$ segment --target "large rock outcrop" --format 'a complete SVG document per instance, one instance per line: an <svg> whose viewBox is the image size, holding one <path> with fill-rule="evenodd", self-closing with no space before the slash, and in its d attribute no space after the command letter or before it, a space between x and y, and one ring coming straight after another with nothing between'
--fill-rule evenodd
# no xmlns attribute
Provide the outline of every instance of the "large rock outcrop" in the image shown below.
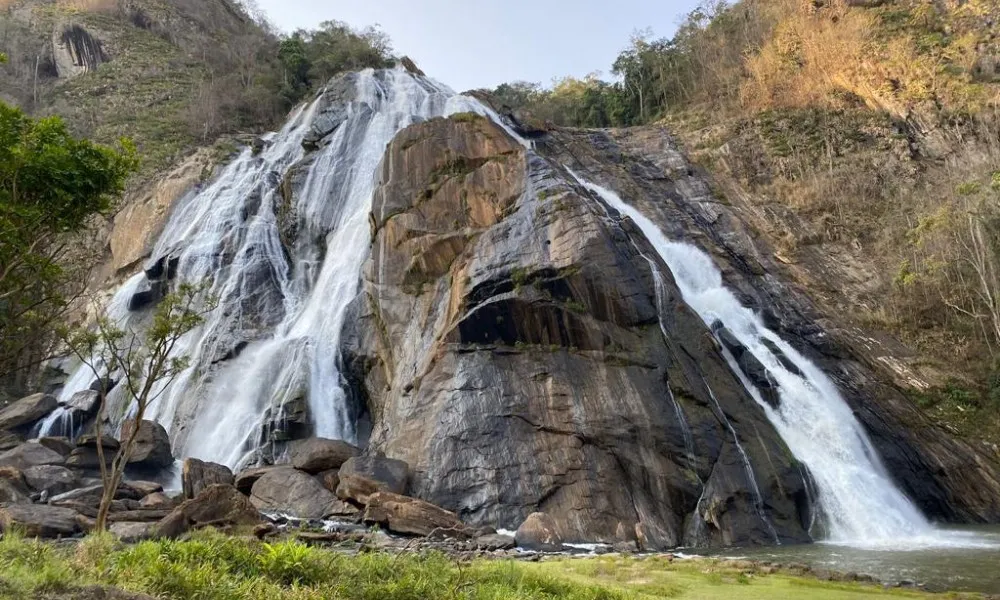
<svg viewBox="0 0 1000 600"><path fill-rule="evenodd" d="M373 419L372 446L412 465L411 494L455 512L465 523L515 528L531 513L545 511L566 541L635 541L640 531L654 548L694 542L721 544L807 540L808 505L802 473L761 410L731 374L705 325L685 306L668 275L658 283L648 257L655 256L626 223L615 221L565 171L526 149L490 121L470 114L420 123L401 132L387 149L372 209L373 250L365 272L365 297L357 308L361 325L348 352L357 379L363 379ZM760 491L751 488L748 468Z"/></svg>
<svg viewBox="0 0 1000 600"><path fill-rule="evenodd" d="M579 132L566 130L556 131L536 145L542 154L569 166L591 181L612 188L654 221L670 238L688 241L708 252L722 272L725 284L737 294L743 304L761 313L769 327L829 375L866 429L886 468L904 492L932 519L953 522L1000 522L1000 468L995 451L955 437L931 423L899 388L925 386L908 350L890 338L860 330L841 319L835 307L849 290L828 288L828 284L861 286L868 275L861 273L848 276L849 265L838 265L838 256L815 256L796 265L785 264L772 239L760 234L765 209L746 198L732 205L714 195L707 175L688 161L668 132L655 126L635 129Z"/></svg>

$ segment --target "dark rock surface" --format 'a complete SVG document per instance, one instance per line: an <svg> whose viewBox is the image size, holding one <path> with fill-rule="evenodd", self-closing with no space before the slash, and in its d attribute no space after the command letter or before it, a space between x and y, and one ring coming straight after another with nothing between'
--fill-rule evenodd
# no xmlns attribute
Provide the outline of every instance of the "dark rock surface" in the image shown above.
<svg viewBox="0 0 1000 600"><path fill-rule="evenodd" d="M39 393L22 398L0 410L0 430L13 430L30 426L57 408L58 402L56 398L50 395Z"/></svg>
<svg viewBox="0 0 1000 600"><path fill-rule="evenodd" d="M80 527L77 521L77 513L71 509L45 505L33 504L11 504L0 507L0 531L7 531L14 527L21 530L26 536L48 538L63 536L70 536L80 531Z"/></svg>
<svg viewBox="0 0 1000 600"><path fill-rule="evenodd" d="M224 465L202 461L198 459L189 458L184 461L182 469L182 478L183 498L192 499L209 486L216 484L233 485L235 481L232 471Z"/></svg>
<svg viewBox="0 0 1000 600"><path fill-rule="evenodd" d="M129 466L155 470L171 466L174 461L169 437L163 426L158 423L144 420L140 424L128 462ZM123 428L121 439L125 440L131 434L132 422L127 422Z"/></svg>
<svg viewBox="0 0 1000 600"><path fill-rule="evenodd" d="M514 538L518 547L529 550L544 551L558 551L562 549L563 540L558 531L558 527L554 520L543 512L537 512L529 515L516 531Z"/></svg>
<svg viewBox="0 0 1000 600"><path fill-rule="evenodd" d="M380 457L366 456L353 458L345 462L338 472L336 492L338 497L344 500L350 500L360 504L366 504L370 495L380 491L403 494L406 490L409 479L409 466L403 461Z"/></svg>
<svg viewBox="0 0 1000 600"><path fill-rule="evenodd" d="M334 469L339 469L344 463L360 454L360 449L344 441L319 438L308 439L295 441L289 444L288 451L291 464L297 469L313 474Z"/></svg>
<svg viewBox="0 0 1000 600"><path fill-rule="evenodd" d="M338 499L314 477L304 472L293 468L286 467L268 471L253 484L250 499L254 506L259 510L276 511L300 518L317 519L326 516L332 504Z"/></svg>
<svg viewBox="0 0 1000 600"><path fill-rule="evenodd" d="M470 538L473 533L458 518L454 513L420 500L388 492L376 492L370 496L363 517L365 522L383 525L392 532L424 536L436 535L462 539Z"/></svg>
<svg viewBox="0 0 1000 600"><path fill-rule="evenodd" d="M21 470L40 465L63 465L67 459L61 454L36 441L28 441L0 455L0 467L11 466Z"/></svg>
<svg viewBox="0 0 1000 600"><path fill-rule="evenodd" d="M156 528L156 535L171 538L176 537L194 528L210 524L217 527L227 525L252 525L260 522L260 514L247 497L231 485L219 484L212 484L199 491L196 497L185 501L159 522Z"/></svg>

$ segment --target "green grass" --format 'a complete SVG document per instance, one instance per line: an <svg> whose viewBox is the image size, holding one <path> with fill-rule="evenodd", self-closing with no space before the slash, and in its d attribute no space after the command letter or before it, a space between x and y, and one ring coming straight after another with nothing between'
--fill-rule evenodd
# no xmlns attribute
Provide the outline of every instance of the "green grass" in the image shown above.
<svg viewBox="0 0 1000 600"><path fill-rule="evenodd" d="M641 600L657 598L704 599L793 598L835 600L878 597L929 598L930 594L849 583L824 582L781 574L765 575L755 568L708 560L672 561L662 558L634 558L612 557L548 560L534 563L509 560L480 560L460 563L440 553L402 554L375 552L354 555L305 545L292 539L266 544L251 538L232 537L205 530L181 541L160 540L125 546L106 536L90 536L78 544L51 544L8 534L0 543L0 599L40 598L57 599L67 597L78 587L93 584L108 585L165 599L235 599L288 600L311 599L377 600Z"/></svg>

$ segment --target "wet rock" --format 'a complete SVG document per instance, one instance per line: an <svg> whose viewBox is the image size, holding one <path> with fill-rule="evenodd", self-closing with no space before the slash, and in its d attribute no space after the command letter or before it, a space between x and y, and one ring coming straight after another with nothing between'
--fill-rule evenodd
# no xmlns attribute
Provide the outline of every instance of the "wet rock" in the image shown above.
<svg viewBox="0 0 1000 600"><path fill-rule="evenodd" d="M142 420L139 426L128 462L130 466L141 468L157 470L171 466L174 461L169 437L164 427L158 423L146 420ZM127 440L132 431L135 421L127 421L123 427L122 438Z"/></svg>
<svg viewBox="0 0 1000 600"><path fill-rule="evenodd" d="M284 404L273 418L269 416L266 420L269 424L267 428L267 441L278 442L303 439L309 436L312 429L311 417L307 398L303 395L295 398Z"/></svg>
<svg viewBox="0 0 1000 600"><path fill-rule="evenodd" d="M27 428L50 413L58 407L58 401L54 396L39 393L22 398L0 410L0 430L12 430L20 428Z"/></svg>
<svg viewBox="0 0 1000 600"><path fill-rule="evenodd" d="M396 533L426 536L433 534L447 537L465 539L471 537L473 531L466 527L454 513L420 500L388 492L376 492L369 497L364 514L364 522L377 523Z"/></svg>
<svg viewBox="0 0 1000 600"><path fill-rule="evenodd" d="M29 537L53 538L73 535L80 531L76 512L70 509L45 505L17 504L13 505L0 506L0 531L10 531L13 527L19 530Z"/></svg>
<svg viewBox="0 0 1000 600"><path fill-rule="evenodd" d="M209 524L214 526L233 525L253 525L260 522L260 514L247 497L239 492L234 486L223 484L212 484L200 490L196 497L185 501L159 522L155 530L157 536L174 538L192 529Z"/></svg>
<svg viewBox="0 0 1000 600"><path fill-rule="evenodd" d="M515 538L509 535L497 534L492 534L477 536L473 542L476 549L490 551L514 549L516 546Z"/></svg>
<svg viewBox="0 0 1000 600"><path fill-rule="evenodd" d="M73 444L67 437L44 437L38 439L38 442L44 446L64 456L69 456L74 448Z"/></svg>
<svg viewBox="0 0 1000 600"><path fill-rule="evenodd" d="M127 309L131 312L141 311L154 305L165 297L169 289L166 281L152 281L147 283L147 289L141 290L134 293L130 298L127 305Z"/></svg>
<svg viewBox="0 0 1000 600"><path fill-rule="evenodd" d="M289 446L288 452L291 464L297 469L313 474L328 470L339 469L347 461L359 455L361 450L343 441L318 438L312 438L293 442Z"/></svg>
<svg viewBox="0 0 1000 600"><path fill-rule="evenodd" d="M353 501L362 505L367 504L370 495L381 491L401 494L405 492L409 478L409 466L403 461L379 457L368 456L351 458L341 466L338 475L339 480L336 494L340 499Z"/></svg>
<svg viewBox="0 0 1000 600"><path fill-rule="evenodd" d="M0 455L0 466L11 466L23 471L29 467L41 465L62 465L67 462L65 457L36 441L28 441Z"/></svg>
<svg viewBox="0 0 1000 600"><path fill-rule="evenodd" d="M74 472L65 467L53 465L38 465L25 469L23 472L26 483L34 492L44 492L50 497L59 495L75 488L79 483L79 478Z"/></svg>
<svg viewBox="0 0 1000 600"><path fill-rule="evenodd" d="M562 550L563 539L558 533L556 524L553 519L543 512L536 512L529 515L518 528L514 537L518 547L528 550L551 552Z"/></svg>
<svg viewBox="0 0 1000 600"><path fill-rule="evenodd" d="M400 64L410 73L420 76L425 76L424 72L418 68L416 64L412 59L407 56L403 56L400 60Z"/></svg>
<svg viewBox="0 0 1000 600"><path fill-rule="evenodd" d="M232 471L224 465L203 461L193 458L189 458L184 461L182 471L182 480L183 498L192 499L209 486L217 484L233 485L235 481Z"/></svg>
<svg viewBox="0 0 1000 600"><path fill-rule="evenodd" d="M156 534L157 528L157 523L153 522L137 522L120 521L109 524L109 532L120 540L125 543L133 543L153 538Z"/></svg>
<svg viewBox="0 0 1000 600"><path fill-rule="evenodd" d="M253 484L250 499L254 506L261 510L282 512L298 518L309 519L318 519L326 515L329 507L336 501L336 497L322 486L317 479L306 473L292 468L286 467L268 471Z"/></svg>

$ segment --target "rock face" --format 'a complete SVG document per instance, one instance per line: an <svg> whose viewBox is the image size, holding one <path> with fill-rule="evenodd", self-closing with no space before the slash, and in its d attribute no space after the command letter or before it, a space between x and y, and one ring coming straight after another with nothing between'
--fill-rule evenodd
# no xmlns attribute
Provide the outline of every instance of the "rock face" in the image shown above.
<svg viewBox="0 0 1000 600"><path fill-rule="evenodd" d="M38 441L28 441L0 455L0 467L10 466L22 470L41 465L63 465L67 459L61 454L49 448Z"/></svg>
<svg viewBox="0 0 1000 600"><path fill-rule="evenodd" d="M283 512L299 518L321 518L328 514L328 509L337 501L336 497L315 478L304 472L291 468L279 468L267 472L253 484L250 499L256 509Z"/></svg>
<svg viewBox="0 0 1000 600"><path fill-rule="evenodd" d="M35 394L21 399L0 410L0 430L12 430L32 425L57 407L58 403L56 398L47 394Z"/></svg>
<svg viewBox="0 0 1000 600"><path fill-rule="evenodd" d="M159 469L171 466L174 461L171 451L170 439L164 427L158 423L143 420L140 424L128 463L131 466L150 469ZM123 428L122 439L126 439L131 433L134 422L127 422Z"/></svg>
<svg viewBox="0 0 1000 600"><path fill-rule="evenodd" d="M653 547L669 547L698 538L701 544L767 543L808 540L804 478L759 406L730 372L708 328L684 305L665 265L646 259L656 255L628 223L613 219L564 170L530 152L485 118L463 115L420 123L401 132L387 149L372 210L373 244L351 357L373 413L372 447L412 465L411 495L453 511L468 524L514 528L538 510L548 514L557 533L568 541L635 542L635 525L641 521ZM760 495L749 489L751 478L738 447L744 448ZM707 518L696 510L701 502L720 508Z"/></svg>
<svg viewBox="0 0 1000 600"><path fill-rule="evenodd" d="M36 492L45 492L50 496L55 496L74 489L79 483L79 477L72 471L64 467L53 465L40 465L27 468L23 472L24 478L28 486Z"/></svg>
<svg viewBox="0 0 1000 600"><path fill-rule="evenodd" d="M201 491L214 484L234 485L234 477L232 471L226 466L214 463L207 462L192 458L184 460L182 471L182 485L184 498L191 499L199 495Z"/></svg>
<svg viewBox="0 0 1000 600"><path fill-rule="evenodd" d="M359 449L343 441L318 438L313 438L290 443L288 451L292 465L297 469L314 474L327 470L338 469L347 461L359 455Z"/></svg>
<svg viewBox="0 0 1000 600"><path fill-rule="evenodd" d="M706 177L682 155L671 136L661 128L645 128L582 133L556 130L537 146L541 153L567 165L591 181L617 190L673 239L683 239L697 245L713 257L727 285L743 303L764 315L769 327L829 375L866 430L886 467L900 488L933 520L952 522L997 522L1000 518L1000 465L996 456L933 425L897 386L910 387L922 377L902 359L909 353L899 343L841 322L828 297L814 292L824 289L824 280L834 273L843 285L846 278L835 263L837 256L805 258L802 265L790 265L778 260L774 245L757 232L769 230L759 207L752 202L723 203L714 197ZM836 301L845 299L841 290L828 294Z"/></svg>

